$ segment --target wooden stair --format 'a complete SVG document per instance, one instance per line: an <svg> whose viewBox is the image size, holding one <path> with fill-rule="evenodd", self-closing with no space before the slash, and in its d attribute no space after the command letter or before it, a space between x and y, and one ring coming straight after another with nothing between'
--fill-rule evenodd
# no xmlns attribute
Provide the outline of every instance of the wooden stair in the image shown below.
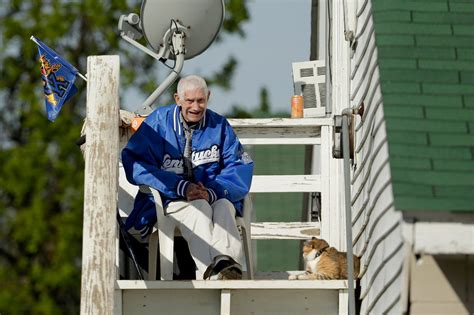
<svg viewBox="0 0 474 315"><path fill-rule="evenodd" d="M265 145L322 145L327 139L322 139L322 129L333 125L333 118L304 118L300 119L284 118L268 118L264 119L229 119L230 123L244 146ZM320 174L308 174L304 175L254 175L250 192L255 193L322 192L322 186L326 179ZM252 239L307 239L313 236L320 236L321 227L319 222L252 222Z"/></svg>
<svg viewBox="0 0 474 315"><path fill-rule="evenodd" d="M218 281L154 281L116 280L116 314L186 314L190 312L199 314L347 314L347 303L348 285L347 280L339 280L321 281L317 280L295 281L286 280L294 271L256 273L256 280ZM273 118L269 119L228 119L244 146L265 145L321 145L321 174L291 175L254 175L250 192L254 194L259 193L309 192L321 192L323 212L330 210L329 185L329 164L333 122L332 118L306 118L300 119ZM282 239L305 239L321 235L322 229L330 227L324 221L320 222L251 222L251 234L253 240ZM133 188L120 176L119 204L130 204L134 195ZM122 216L128 215L123 211Z"/></svg>
<svg viewBox="0 0 474 315"><path fill-rule="evenodd" d="M117 314L139 314L144 315L167 314L203 314L210 315L239 314L265 314L280 315L296 314L301 315L308 314L347 314L347 280L301 281L275 280L189 281L144 281L122 280L117 282L116 288L118 293L116 303Z"/></svg>

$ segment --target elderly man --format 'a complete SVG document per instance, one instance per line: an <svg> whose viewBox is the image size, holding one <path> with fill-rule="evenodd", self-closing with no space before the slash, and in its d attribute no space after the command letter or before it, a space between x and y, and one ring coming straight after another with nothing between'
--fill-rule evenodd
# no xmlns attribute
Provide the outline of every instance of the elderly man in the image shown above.
<svg viewBox="0 0 474 315"><path fill-rule="evenodd" d="M239 232L236 225L235 216L242 215L243 200L250 188L253 171L253 162L241 145L232 128L224 117L207 108L210 92L205 81L201 77L192 75L180 80L174 97L177 104L160 107L147 117L122 152L122 160L128 180L134 185L148 185L158 190L162 198L166 214L176 222L188 244L191 254L197 267L196 278L213 279L240 279L242 275L240 260L242 248ZM126 223L126 228L134 228L141 231L142 237L147 238L157 220L151 195L139 192L136 198L134 208Z"/></svg>

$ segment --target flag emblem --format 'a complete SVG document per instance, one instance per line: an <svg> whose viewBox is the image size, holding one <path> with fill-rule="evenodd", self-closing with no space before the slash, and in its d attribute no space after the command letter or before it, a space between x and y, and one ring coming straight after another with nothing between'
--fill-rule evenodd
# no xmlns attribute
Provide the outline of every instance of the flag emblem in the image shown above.
<svg viewBox="0 0 474 315"><path fill-rule="evenodd" d="M50 121L54 121L58 115L64 103L78 91L74 83L77 76L78 70L61 57L54 51L39 40L35 38L35 41L38 45L39 55L39 59L41 66L41 73L44 89L46 112Z"/></svg>

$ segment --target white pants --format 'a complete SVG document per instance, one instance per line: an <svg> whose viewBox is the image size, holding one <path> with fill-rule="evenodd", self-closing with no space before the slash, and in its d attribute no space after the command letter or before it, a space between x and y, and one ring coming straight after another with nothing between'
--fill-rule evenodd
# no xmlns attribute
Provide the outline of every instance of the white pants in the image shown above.
<svg viewBox="0 0 474 315"><path fill-rule="evenodd" d="M182 201L171 202L165 210L171 220L172 219L180 230L182 235L187 242L192 256L197 266L196 279L202 279L204 272L217 256L222 255L226 255L232 257L236 262L241 263L242 249L242 245L239 231L236 224L235 216L236 212L232 203L226 199L220 199L216 201L211 206L205 199L199 199L188 202Z"/></svg>

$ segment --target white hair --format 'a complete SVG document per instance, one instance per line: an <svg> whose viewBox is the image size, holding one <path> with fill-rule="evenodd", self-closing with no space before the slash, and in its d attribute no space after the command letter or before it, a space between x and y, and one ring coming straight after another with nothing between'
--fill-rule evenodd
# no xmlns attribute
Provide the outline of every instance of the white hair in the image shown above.
<svg viewBox="0 0 474 315"><path fill-rule="evenodd" d="M179 97L180 98L184 98L184 95L185 91L192 90L203 90L206 97L208 93L208 89L206 81L201 77L196 75L190 75L183 78L178 82L177 89L177 93Z"/></svg>

